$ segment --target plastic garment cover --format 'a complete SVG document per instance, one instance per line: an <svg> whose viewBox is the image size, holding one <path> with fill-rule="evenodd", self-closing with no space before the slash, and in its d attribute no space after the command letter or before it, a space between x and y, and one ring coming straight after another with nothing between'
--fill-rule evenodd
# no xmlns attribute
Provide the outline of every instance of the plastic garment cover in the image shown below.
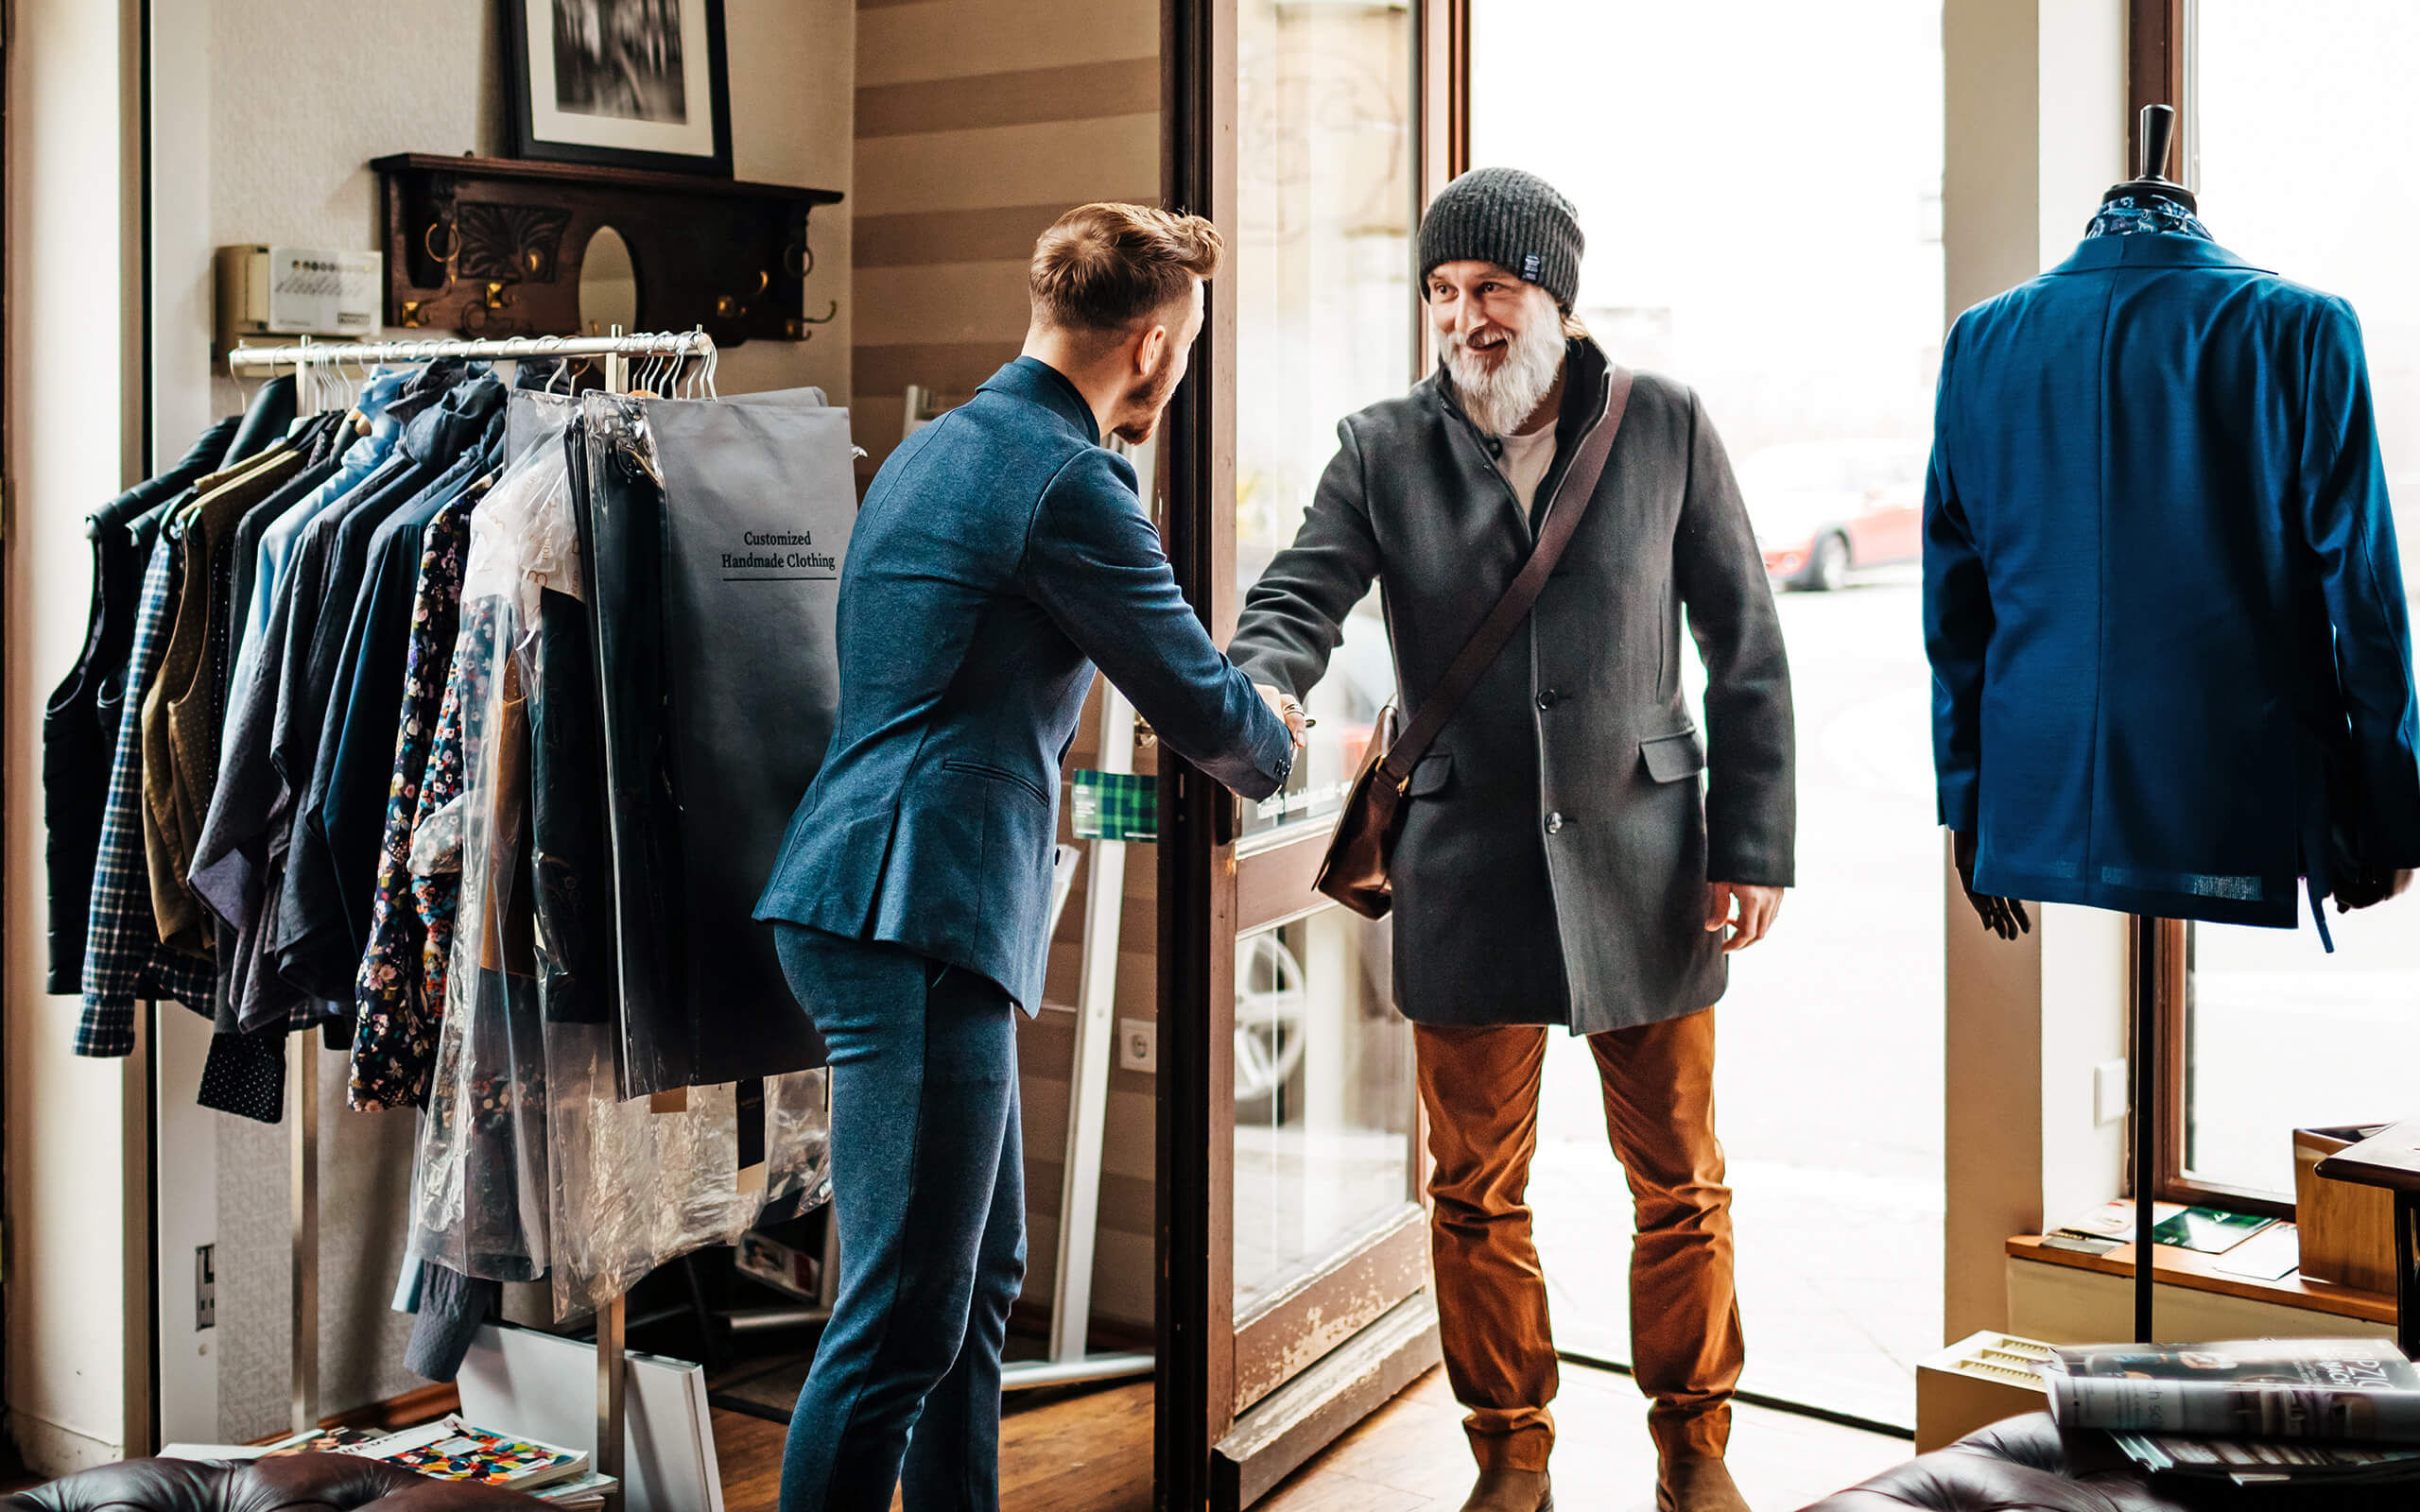
<svg viewBox="0 0 2420 1512"><path fill-rule="evenodd" d="M733 1086L700 1088L672 1107L622 1098L616 1007L622 989L599 912L614 891L603 855L602 774L591 641L606 627L596 620L574 520L591 454L579 424L557 444L537 443L510 468L474 514L453 695L460 707L463 790L450 807L431 814L416 837L415 867L455 865L460 881L437 1062L414 1178L414 1253L475 1277L550 1280L559 1312L595 1306L623 1291L655 1266L703 1245L735 1242L769 1204L808 1205L827 1198L825 1074L819 1070L770 1078L744 1116Z"/></svg>
<svg viewBox="0 0 2420 1512"><path fill-rule="evenodd" d="M474 512L462 590L462 624L451 693L459 707L462 793L423 823L413 844L415 871L457 869L459 888L435 1063L412 1184L415 1253L471 1277L534 1281L549 1271L552 1184L546 1152L548 1082L536 976L533 898L527 836L529 747L528 701L536 667L528 653L545 590L578 594L578 552L569 526L569 482L561 446L537 446L512 464Z"/></svg>
<svg viewBox="0 0 2420 1512"><path fill-rule="evenodd" d="M599 610L596 647L609 782L626 1086L633 1093L821 1066L824 1050L784 982L769 933L751 917L794 809L819 768L838 703L833 637L838 574L856 510L847 415L810 391L728 403L586 399L588 484L582 524Z"/></svg>

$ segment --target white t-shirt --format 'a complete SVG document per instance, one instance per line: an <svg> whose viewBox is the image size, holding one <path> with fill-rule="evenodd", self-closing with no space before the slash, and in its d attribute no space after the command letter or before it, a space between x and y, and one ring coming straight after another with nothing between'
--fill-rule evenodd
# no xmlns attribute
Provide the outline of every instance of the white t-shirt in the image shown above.
<svg viewBox="0 0 2420 1512"><path fill-rule="evenodd" d="M1556 426L1550 423L1529 435L1505 435L1497 438L1502 449L1498 464L1525 511L1534 512L1534 494L1551 466L1556 453Z"/></svg>

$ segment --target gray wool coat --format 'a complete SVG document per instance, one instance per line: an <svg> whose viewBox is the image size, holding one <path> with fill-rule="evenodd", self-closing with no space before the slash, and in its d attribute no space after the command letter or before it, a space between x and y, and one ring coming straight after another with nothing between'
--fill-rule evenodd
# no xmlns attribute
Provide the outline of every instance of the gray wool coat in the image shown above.
<svg viewBox="0 0 2420 1512"><path fill-rule="evenodd" d="M1772 596L1729 462L1693 391L1667 378L1640 372L1592 507L1529 618L1415 770L1394 862L1394 988L1401 1011L1418 1022L1468 1025L1555 1023L1584 1033L1668 1021L1712 1005L1727 986L1726 959L1703 920L1707 881L1789 886L1794 878L1794 730L1786 654ZM1229 655L1252 678L1301 696L1321 679L1351 607L1378 580L1405 711L1415 710L1532 549L1533 525L1495 465L1493 442L1462 413L1443 372L1340 423L1340 443L1296 539L1250 591ZM1573 340L1556 458L1536 497L1548 509L1578 443L1602 413L1609 363L1593 340ZM1692 716L1680 677L1683 615L1708 674L1703 731Z"/></svg>

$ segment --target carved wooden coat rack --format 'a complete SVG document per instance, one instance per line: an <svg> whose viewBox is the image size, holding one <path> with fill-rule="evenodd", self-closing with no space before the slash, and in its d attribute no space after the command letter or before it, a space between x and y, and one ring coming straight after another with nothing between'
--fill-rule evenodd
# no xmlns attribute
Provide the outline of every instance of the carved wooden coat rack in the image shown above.
<svg viewBox="0 0 2420 1512"><path fill-rule="evenodd" d="M582 259L596 232L611 226L628 246L637 291L637 329L704 329L720 347L756 337L803 340L838 312L834 301L814 316L804 310L804 284L814 266L808 225L814 208L841 201L839 192L600 166L411 153L373 160L381 180L387 277L385 320L389 327L460 331L475 337L582 334L579 296Z"/></svg>

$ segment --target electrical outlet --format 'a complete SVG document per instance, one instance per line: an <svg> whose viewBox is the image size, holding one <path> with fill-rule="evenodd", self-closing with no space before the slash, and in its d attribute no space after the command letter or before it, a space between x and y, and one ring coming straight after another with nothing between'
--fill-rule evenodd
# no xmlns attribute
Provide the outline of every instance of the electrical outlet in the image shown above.
<svg viewBox="0 0 2420 1512"><path fill-rule="evenodd" d="M2123 1120L2128 1114L2130 1093L2129 1062L2121 1057L2099 1063L2094 1069L2094 1105L2096 1125L2104 1125Z"/></svg>
<svg viewBox="0 0 2420 1512"><path fill-rule="evenodd" d="M196 1332L215 1328L215 1306L216 1291L214 1245L203 1245L197 1247L196 1267Z"/></svg>
<svg viewBox="0 0 2420 1512"><path fill-rule="evenodd" d="M1156 1073L1156 1023L1152 1021L1122 1018L1119 1022L1119 1064L1122 1069L1146 1073Z"/></svg>

